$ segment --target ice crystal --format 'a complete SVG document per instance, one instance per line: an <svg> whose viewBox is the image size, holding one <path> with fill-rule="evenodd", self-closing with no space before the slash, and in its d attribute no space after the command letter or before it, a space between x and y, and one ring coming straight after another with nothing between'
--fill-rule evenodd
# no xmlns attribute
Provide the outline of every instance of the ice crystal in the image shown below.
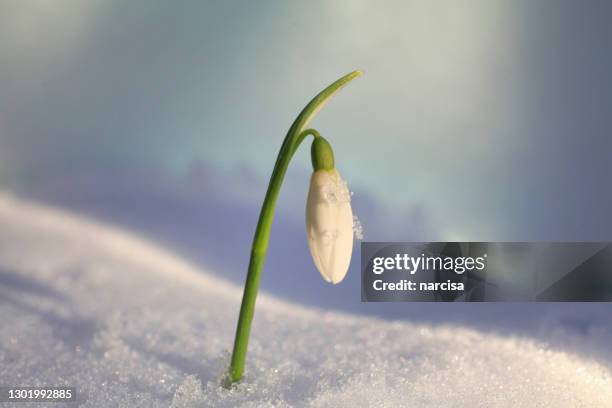
<svg viewBox="0 0 612 408"><path fill-rule="evenodd" d="M357 240L363 240L364 236L363 235L363 227L357 215L353 215L353 231L354 235Z"/></svg>
<svg viewBox="0 0 612 408"><path fill-rule="evenodd" d="M330 182L323 186L323 195L327 203L335 205L342 203L350 203L351 199L351 194L349 190L347 182L341 178L336 182Z"/></svg>

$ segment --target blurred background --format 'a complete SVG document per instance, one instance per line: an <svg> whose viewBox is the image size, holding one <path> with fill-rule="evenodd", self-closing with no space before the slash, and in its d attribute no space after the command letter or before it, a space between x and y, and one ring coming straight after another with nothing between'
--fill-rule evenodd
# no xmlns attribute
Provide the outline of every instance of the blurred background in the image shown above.
<svg viewBox="0 0 612 408"><path fill-rule="evenodd" d="M131 230L178 253L209 272L240 285L244 280L253 230L276 155L287 130L300 109L322 88L354 68L366 73L344 90L323 110L312 125L333 143L338 168L354 192L353 207L362 222L366 241L604 241L612 239L611 139L612 117L611 3L604 1L347 1L284 2L280 1L26 1L11 0L0 2L0 191L50 204ZM358 243L347 279L335 288L323 281L312 264L305 239L304 208L311 168L307 145L295 154L280 196L261 288L270 294L299 303L391 318L467 324L532 333L542 329L550 316L578 333L609 321L610 304L360 304ZM581 321L585 311L593 318Z"/></svg>

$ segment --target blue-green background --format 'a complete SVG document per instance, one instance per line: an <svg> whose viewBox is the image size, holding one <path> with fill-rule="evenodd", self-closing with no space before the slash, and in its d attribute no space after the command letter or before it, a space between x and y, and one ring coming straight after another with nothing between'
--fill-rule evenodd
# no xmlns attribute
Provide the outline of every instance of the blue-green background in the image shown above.
<svg viewBox="0 0 612 408"><path fill-rule="evenodd" d="M213 272L237 283L242 281L259 208L280 143L296 114L313 95L338 77L358 67L366 73L330 102L313 124L334 146L338 167L354 192L354 208L363 223L366 241L611 240L612 100L612 8L607 1L357 1L63 1L5 1L0 4L0 189L57 205L133 229L167 246ZM273 294L306 303L398 317L409 310L359 305L358 251L345 284L335 288L323 283L310 261L303 228L304 205L310 171L307 147L295 156L281 195L262 287Z"/></svg>

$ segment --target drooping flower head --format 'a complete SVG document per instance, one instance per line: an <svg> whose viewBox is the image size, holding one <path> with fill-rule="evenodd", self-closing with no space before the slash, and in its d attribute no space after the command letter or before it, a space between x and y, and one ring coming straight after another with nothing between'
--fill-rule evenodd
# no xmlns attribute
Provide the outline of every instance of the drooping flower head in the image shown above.
<svg viewBox="0 0 612 408"><path fill-rule="evenodd" d="M323 137L317 136L312 145L311 154L314 172L311 177L306 209L306 227L309 247L314 263L324 279L328 282L335 284L340 282L347 273L351 258L353 245L353 216L350 201L351 197L347 184L342 178L334 166L333 152L328 142Z"/></svg>

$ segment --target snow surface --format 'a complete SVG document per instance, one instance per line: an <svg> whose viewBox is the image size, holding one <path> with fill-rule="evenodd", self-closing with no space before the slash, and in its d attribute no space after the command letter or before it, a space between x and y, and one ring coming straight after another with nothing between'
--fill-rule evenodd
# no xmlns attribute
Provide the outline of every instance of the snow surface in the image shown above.
<svg viewBox="0 0 612 408"><path fill-rule="evenodd" d="M252 333L245 380L232 391L218 386L229 359L241 293L240 289L218 279L155 246L125 232L52 209L30 204L4 194L0 195L0 385L44 386L63 385L76 386L83 407L358 407L437 406L460 407L612 407L612 375L609 364L567 350L576 350L575 338L571 349L553 348L530 338L495 335L463 327L426 325L386 321L300 307L260 294ZM44 404L18 404L40 408Z"/></svg>

